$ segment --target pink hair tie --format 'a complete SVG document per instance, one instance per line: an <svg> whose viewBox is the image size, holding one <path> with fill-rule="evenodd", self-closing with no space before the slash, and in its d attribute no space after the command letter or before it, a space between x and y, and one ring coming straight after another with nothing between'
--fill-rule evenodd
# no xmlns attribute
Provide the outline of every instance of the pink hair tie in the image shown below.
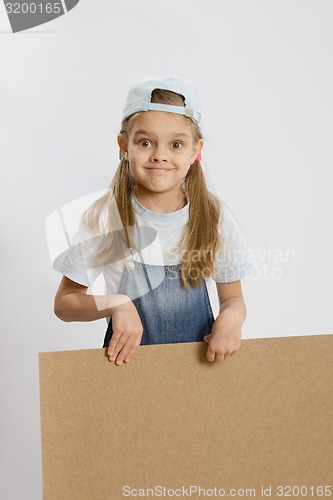
<svg viewBox="0 0 333 500"><path fill-rule="evenodd" d="M198 156L197 155L196 161L200 162L202 159L202 155L201 150Z"/></svg>

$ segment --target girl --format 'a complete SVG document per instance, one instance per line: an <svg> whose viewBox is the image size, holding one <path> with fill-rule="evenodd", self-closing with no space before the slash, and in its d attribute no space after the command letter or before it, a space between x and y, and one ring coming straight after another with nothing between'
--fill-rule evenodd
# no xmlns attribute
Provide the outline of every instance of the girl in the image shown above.
<svg viewBox="0 0 333 500"><path fill-rule="evenodd" d="M144 79L131 88L126 99L118 142L121 154L120 163L107 194L98 200L84 213L76 241L59 269L63 277L55 298L55 314L64 321L89 321L107 317L109 322L104 342L110 360L119 365L130 360L140 344L152 344L207 341L207 360L220 362L240 349L241 329L246 313L240 282L255 266L251 251L235 220L226 206L207 190L201 164L202 134L198 124L200 120L200 99L189 83L177 76ZM215 280L220 304L219 314L214 320L206 285L210 276ZM108 293L103 296L87 294L87 290L103 271Z"/></svg>

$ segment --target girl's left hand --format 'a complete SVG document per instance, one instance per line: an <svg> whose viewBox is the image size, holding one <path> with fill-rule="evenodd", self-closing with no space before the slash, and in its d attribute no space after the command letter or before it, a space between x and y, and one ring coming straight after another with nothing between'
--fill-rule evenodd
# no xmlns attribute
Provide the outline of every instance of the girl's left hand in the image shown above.
<svg viewBox="0 0 333 500"><path fill-rule="evenodd" d="M241 341L241 330L242 322L239 317L239 314L231 308L227 308L221 312L214 322L212 329L211 334L205 336L204 341L208 344L207 353L207 357L208 361L222 362L227 357L234 355L240 349Z"/></svg>

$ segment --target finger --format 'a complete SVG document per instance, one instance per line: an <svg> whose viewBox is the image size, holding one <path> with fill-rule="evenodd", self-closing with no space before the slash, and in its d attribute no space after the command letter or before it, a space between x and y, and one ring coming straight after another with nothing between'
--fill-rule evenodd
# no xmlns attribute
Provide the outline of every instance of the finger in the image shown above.
<svg viewBox="0 0 333 500"><path fill-rule="evenodd" d="M114 352L115 348L120 337L120 334L118 337L117 335L113 333L111 338L109 342L108 350L107 352L108 356L111 356Z"/></svg>
<svg viewBox="0 0 333 500"><path fill-rule="evenodd" d="M214 350L210 348L210 345L207 350L207 355L206 353L207 359L208 361L213 362L215 358L215 352Z"/></svg>
<svg viewBox="0 0 333 500"><path fill-rule="evenodd" d="M211 338L210 333L209 335L205 335L203 339L205 342L209 344L210 338Z"/></svg>
<svg viewBox="0 0 333 500"><path fill-rule="evenodd" d="M112 355L114 353L117 351L119 352L120 349L118 343L119 345L122 341L123 342L122 345L124 344L124 340L123 337L124 333L120 331L116 332L114 331L112 334L112 336L109 343L108 354Z"/></svg>
<svg viewBox="0 0 333 500"><path fill-rule="evenodd" d="M119 352L118 355L116 359L116 363L117 365L121 365L131 350L133 346L133 340L132 343L130 337Z"/></svg>
<svg viewBox="0 0 333 500"><path fill-rule="evenodd" d="M114 338L112 337L109 344L108 354L110 361L114 361L116 358L120 350L121 350L127 339L124 334L116 335L115 334Z"/></svg>
<svg viewBox="0 0 333 500"><path fill-rule="evenodd" d="M140 338L138 339L137 339L132 347L126 356L124 360L124 362L129 362L135 353L141 342L141 338Z"/></svg>
<svg viewBox="0 0 333 500"><path fill-rule="evenodd" d="M237 351L228 352L224 354L224 358L233 356L239 351L235 350Z"/></svg>
<svg viewBox="0 0 333 500"><path fill-rule="evenodd" d="M217 353L215 357L215 360L213 361L220 363L224 361L225 355L226 354L221 353Z"/></svg>

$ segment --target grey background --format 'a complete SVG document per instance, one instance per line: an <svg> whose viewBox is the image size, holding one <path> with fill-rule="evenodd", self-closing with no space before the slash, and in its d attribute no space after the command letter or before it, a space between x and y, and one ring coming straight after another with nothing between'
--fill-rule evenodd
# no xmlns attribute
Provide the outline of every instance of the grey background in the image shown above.
<svg viewBox="0 0 333 500"><path fill-rule="evenodd" d="M206 139L203 160L209 187L231 207L256 254L261 273L256 278L244 280L243 285L248 311L242 337L249 338L332 333L331 300L332 258L332 108L333 4L329 1L290 0L286 1L231 0L225 1L171 0L164 4L151 0L117 2L106 0L95 2L81 0L75 9L51 22L26 32L12 34L4 8L0 13L1 75L0 79L1 247L2 276L1 381L1 499L42 499L39 408L38 352L100 347L105 329L105 320L92 323L63 323L53 315L53 300L60 278L51 268L44 231L45 218L60 206L108 186L117 165L118 152L116 141L123 102L129 85L148 75L177 74L191 81L202 96L204 118L202 126ZM283 256L288 248L295 251L295 261L277 262L263 253L280 251Z"/></svg>

